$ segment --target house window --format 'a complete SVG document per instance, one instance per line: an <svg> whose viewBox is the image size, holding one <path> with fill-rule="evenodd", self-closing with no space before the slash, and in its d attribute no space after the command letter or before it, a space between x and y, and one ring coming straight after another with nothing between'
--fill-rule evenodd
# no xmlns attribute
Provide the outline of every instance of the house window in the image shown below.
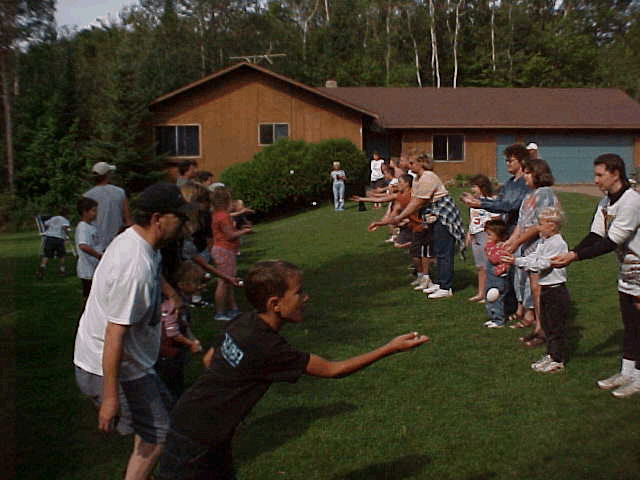
<svg viewBox="0 0 640 480"><path fill-rule="evenodd" d="M165 154L172 156L199 156L199 126L195 125L183 125L178 126L160 126L156 127L156 153L160 155Z"/></svg>
<svg viewBox="0 0 640 480"><path fill-rule="evenodd" d="M259 145L268 145L272 144L276 142L282 138L288 138L288 124L282 123L260 123L259 126Z"/></svg>
<svg viewBox="0 0 640 480"><path fill-rule="evenodd" d="M434 161L464 161L464 135L434 135L432 149Z"/></svg>

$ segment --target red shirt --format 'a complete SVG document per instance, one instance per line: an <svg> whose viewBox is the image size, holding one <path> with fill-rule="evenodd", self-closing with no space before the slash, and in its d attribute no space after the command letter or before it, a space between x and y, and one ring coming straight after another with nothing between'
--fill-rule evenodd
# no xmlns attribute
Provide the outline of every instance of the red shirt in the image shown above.
<svg viewBox="0 0 640 480"><path fill-rule="evenodd" d="M220 247L237 253L239 246L239 239L235 239L233 240L228 238L223 229L232 230L236 230L230 215L226 212L222 211L214 211L212 215L212 231L213 245L216 247Z"/></svg>

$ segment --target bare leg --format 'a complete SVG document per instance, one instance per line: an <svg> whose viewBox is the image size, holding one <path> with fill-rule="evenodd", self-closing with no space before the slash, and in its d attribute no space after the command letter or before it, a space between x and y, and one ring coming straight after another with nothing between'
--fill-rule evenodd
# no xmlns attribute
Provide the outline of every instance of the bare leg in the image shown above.
<svg viewBox="0 0 640 480"><path fill-rule="evenodd" d="M216 313L223 313L226 307L226 300L227 292L226 294L227 287L226 283L219 278L216 283L216 287L214 295L215 309Z"/></svg>
<svg viewBox="0 0 640 480"><path fill-rule="evenodd" d="M164 444L152 444L144 442L138 435L134 435L134 444L132 453L129 459L125 476L125 480L147 480L163 449Z"/></svg>
<svg viewBox="0 0 640 480"><path fill-rule="evenodd" d="M541 289L539 283L539 274L535 274L531 273L529 276L530 280L531 289L533 305L534 325L534 331L539 333L543 333L540 318L540 295Z"/></svg>

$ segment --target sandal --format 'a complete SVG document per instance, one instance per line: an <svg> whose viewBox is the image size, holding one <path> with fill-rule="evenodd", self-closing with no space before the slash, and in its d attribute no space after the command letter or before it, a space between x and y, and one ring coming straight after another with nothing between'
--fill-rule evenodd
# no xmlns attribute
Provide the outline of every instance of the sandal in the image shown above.
<svg viewBox="0 0 640 480"><path fill-rule="evenodd" d="M514 329L530 327L534 324L535 320L525 320L523 319L511 325L510 324L510 328Z"/></svg>
<svg viewBox="0 0 640 480"><path fill-rule="evenodd" d="M540 336L537 336L532 339L523 343L524 346L529 347L535 347L540 346L546 343L546 339L545 338Z"/></svg>

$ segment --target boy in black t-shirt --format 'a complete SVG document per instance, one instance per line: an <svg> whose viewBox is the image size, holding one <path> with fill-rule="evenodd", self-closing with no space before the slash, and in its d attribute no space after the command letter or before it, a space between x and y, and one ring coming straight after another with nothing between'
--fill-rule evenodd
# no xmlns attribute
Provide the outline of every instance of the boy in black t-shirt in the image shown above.
<svg viewBox="0 0 640 480"><path fill-rule="evenodd" d="M343 361L328 361L316 355L299 351L288 344L278 332L285 323L300 323L303 319L303 308L309 297L302 289L302 271L295 266L280 260L261 262L253 266L245 280L246 297L256 310L240 317L229 325L220 344L215 350L209 367L201 377L182 395L172 413L171 427L159 465L157 480L190 479L235 480L231 451L231 441L236 427L265 393L273 381L295 382L304 374L329 378L344 377L361 369L388 355L410 349L428 341L428 337L415 332L399 336L378 349Z"/></svg>

